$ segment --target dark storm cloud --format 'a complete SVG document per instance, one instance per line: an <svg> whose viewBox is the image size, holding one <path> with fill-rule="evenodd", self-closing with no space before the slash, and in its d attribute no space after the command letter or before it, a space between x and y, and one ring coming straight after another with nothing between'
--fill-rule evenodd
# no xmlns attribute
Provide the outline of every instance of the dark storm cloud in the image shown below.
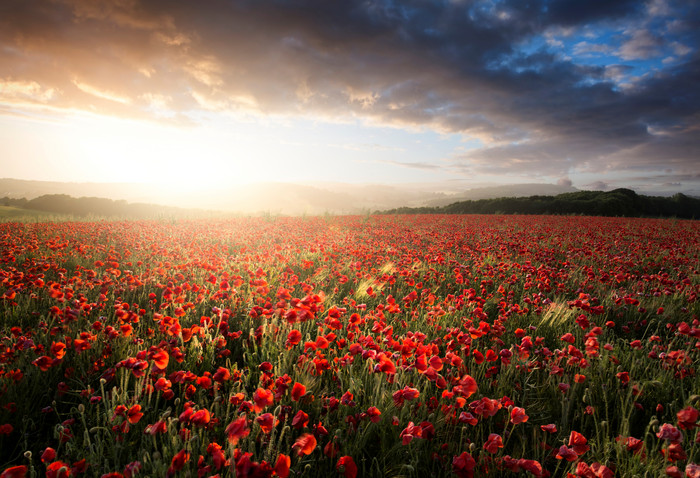
<svg viewBox="0 0 700 478"><path fill-rule="evenodd" d="M669 167L682 174L697 171L700 112L697 36L692 29L698 22L700 7L656 1L657 5L634 1L443 1L316 1L270 0L194 2L190 0L8 0L0 5L0 100L5 111L32 107L73 108L131 117L149 117L176 122L191 121L192 109L260 114L305 115L335 119L360 118L375 123L459 133L482 140L482 146L453 159L456 171L507 173L533 171L564 177L571 170L650 169ZM683 30L689 53L671 68L649 73L622 87L615 80L629 73L629 65L583 66L560 54L539 50L525 53L518 46L548 29L593 26L598 22L634 22L648 26L653 9L663 11L668 24ZM619 48L622 57L646 58L665 42L660 33L640 29ZM609 51L598 43L579 46L584 52Z"/></svg>
<svg viewBox="0 0 700 478"><path fill-rule="evenodd" d="M638 12L643 7L644 3L637 0L590 0L583 2L576 0L559 0L561 1L550 2L547 15L549 21L556 24L567 25L572 25L604 20L612 20L628 16Z"/></svg>

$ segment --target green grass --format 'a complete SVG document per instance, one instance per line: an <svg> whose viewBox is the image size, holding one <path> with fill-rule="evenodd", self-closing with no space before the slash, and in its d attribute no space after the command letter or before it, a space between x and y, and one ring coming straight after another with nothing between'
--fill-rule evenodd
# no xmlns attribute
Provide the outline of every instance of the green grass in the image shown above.
<svg viewBox="0 0 700 478"><path fill-rule="evenodd" d="M66 221L75 219L72 215L66 215L53 213L42 211L5 206L0 206L0 222L45 222Z"/></svg>

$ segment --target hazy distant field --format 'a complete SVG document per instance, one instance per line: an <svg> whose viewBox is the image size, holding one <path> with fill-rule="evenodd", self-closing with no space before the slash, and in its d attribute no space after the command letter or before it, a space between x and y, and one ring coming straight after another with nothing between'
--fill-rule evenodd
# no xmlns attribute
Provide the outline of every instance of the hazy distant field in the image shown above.
<svg viewBox="0 0 700 478"><path fill-rule="evenodd" d="M700 224L696 221L536 216L368 216L276 217L205 221L0 223L0 337L0 477L41 476L310 476L579 476L581 477L700 475L699 395L700 313ZM3 218L17 211L0 208Z"/></svg>
<svg viewBox="0 0 700 478"><path fill-rule="evenodd" d="M59 215L43 211L38 211L34 210L3 206L0 206L0 221L4 222L9 221L26 221L66 219L70 217L66 215Z"/></svg>

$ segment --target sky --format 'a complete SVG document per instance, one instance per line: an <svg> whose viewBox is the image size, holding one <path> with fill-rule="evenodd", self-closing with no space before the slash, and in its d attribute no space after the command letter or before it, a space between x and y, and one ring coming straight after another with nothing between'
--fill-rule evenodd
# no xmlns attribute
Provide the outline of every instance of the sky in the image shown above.
<svg viewBox="0 0 700 478"><path fill-rule="evenodd" d="M216 188L259 181L411 184L425 182L470 188L491 184L546 183L600 190L626 186L645 194L700 193L700 2L683 0L409 0L405 1L303 0L2 0L0 10L0 177L75 182L145 182L176 188Z"/></svg>

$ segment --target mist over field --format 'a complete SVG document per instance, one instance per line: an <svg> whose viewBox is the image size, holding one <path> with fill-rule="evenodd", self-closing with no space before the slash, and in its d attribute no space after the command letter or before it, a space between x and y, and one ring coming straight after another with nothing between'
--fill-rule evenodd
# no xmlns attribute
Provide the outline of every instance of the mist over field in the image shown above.
<svg viewBox="0 0 700 478"><path fill-rule="evenodd" d="M361 184L318 182L304 184L298 183L269 182L235 185L224 188L193 190L177 188L168 189L161 186L141 183L77 183L0 179L0 197L32 199L46 194L65 194L75 197L94 197L140 203L248 214L264 212L280 214L353 214L404 207L441 206L461 200L519 196L554 195L578 190L568 185L528 184L483 187L476 189L465 189L458 184L441 183L389 184Z"/></svg>

